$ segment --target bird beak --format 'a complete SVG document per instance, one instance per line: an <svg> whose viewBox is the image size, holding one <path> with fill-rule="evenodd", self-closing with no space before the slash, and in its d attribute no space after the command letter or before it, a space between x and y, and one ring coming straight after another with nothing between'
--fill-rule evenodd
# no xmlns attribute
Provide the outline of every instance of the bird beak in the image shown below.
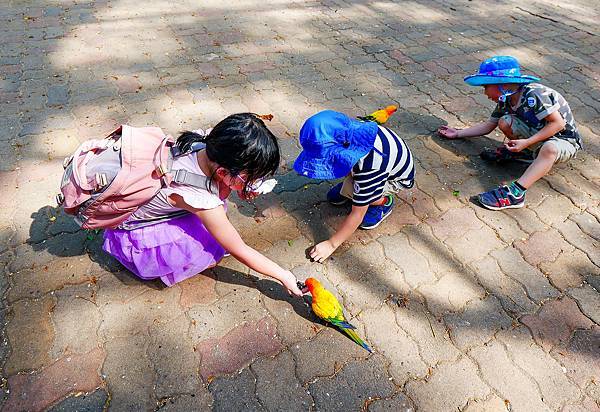
<svg viewBox="0 0 600 412"><path fill-rule="evenodd" d="M308 293L309 291L307 287L303 282L297 281L297 285L298 287L302 292L304 294Z"/></svg>

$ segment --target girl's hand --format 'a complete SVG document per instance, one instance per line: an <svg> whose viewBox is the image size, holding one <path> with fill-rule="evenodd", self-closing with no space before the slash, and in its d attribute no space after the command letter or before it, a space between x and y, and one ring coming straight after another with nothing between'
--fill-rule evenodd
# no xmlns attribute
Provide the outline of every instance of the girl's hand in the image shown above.
<svg viewBox="0 0 600 412"><path fill-rule="evenodd" d="M529 143L528 139L517 139L515 140L510 140L505 143L505 146L509 151L514 152L520 152L528 147L529 147Z"/></svg>
<svg viewBox="0 0 600 412"><path fill-rule="evenodd" d="M310 257L315 261L321 263L333 253L336 249L336 248L329 239L316 245L311 249L310 253Z"/></svg>
<svg viewBox="0 0 600 412"><path fill-rule="evenodd" d="M284 272L279 280L287 291L290 296L303 297L303 292L299 289L297 285L298 281L291 271L284 271Z"/></svg>
<svg viewBox="0 0 600 412"><path fill-rule="evenodd" d="M459 138L459 136L458 129L453 128L448 126L441 126L437 131L439 135L448 139L455 139Z"/></svg>

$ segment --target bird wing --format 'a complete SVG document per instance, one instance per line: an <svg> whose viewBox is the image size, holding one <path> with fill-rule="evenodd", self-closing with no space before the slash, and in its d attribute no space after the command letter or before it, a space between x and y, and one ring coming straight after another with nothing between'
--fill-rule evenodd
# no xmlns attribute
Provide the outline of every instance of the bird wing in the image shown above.
<svg viewBox="0 0 600 412"><path fill-rule="evenodd" d="M343 311L340 303L333 294L325 289L321 289L317 295L318 296L313 296L313 302L312 306L313 310L317 316L331 323L345 321Z"/></svg>
<svg viewBox="0 0 600 412"><path fill-rule="evenodd" d="M375 119L372 115L368 115L366 116L357 116L358 119L364 121L375 121Z"/></svg>

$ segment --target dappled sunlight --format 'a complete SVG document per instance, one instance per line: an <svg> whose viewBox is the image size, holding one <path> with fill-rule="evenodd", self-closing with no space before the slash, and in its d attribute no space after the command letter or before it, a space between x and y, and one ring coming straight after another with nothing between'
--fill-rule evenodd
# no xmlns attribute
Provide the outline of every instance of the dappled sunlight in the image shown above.
<svg viewBox="0 0 600 412"><path fill-rule="evenodd" d="M37 347L21 359L11 352L10 395L17 399L15 382L45 373L48 353L53 360L98 346L106 359L88 372L101 381L113 409L156 410L199 390L211 400L224 380L233 381L236 396L260 397L266 370L275 370L314 400L314 409L324 409L314 393L348 373L348 362L336 362L342 347L321 348L322 333L302 301L289 298L276 282L255 279L249 268L229 257L207 275L167 289L154 282L140 281L102 251L102 233L80 231L72 219L54 206L64 159L84 140L104 137L118 125L157 126L175 137L183 130L211 127L230 113L247 111L275 116L267 125L279 139L283 159L275 192L251 204L232 197L228 214L246 242L301 277L316 275L341 296L348 315L377 352L367 362L380 361L384 367L372 382L396 383L392 393L374 396L362 406L386 405L391 410L403 410L388 398L406 394L417 410L441 410L426 403L436 399L449 409L470 409L472 399L479 399L485 409L488 392L517 409L514 393L486 362L499 362L525 374L528 398L550 402L547 390L561 381L572 392L552 390L565 408L598 391L591 378L598 363L594 284L598 271L594 245L598 215L597 182L598 118L595 22L599 14L591 0L475 2L366 0L318 1L195 0L136 2L132 0L27 2L19 0L7 8L21 26L15 33L0 28L8 43L0 65L0 119L9 125L1 131L6 165L0 179L3 188L0 260L10 269L7 320L13 331L9 345L36 343ZM521 166L487 165L478 156L483 148L497 146L503 139L498 133L478 139L449 141L434 135L440 125L458 126L486 120L494 105L476 88L464 84L463 76L477 71L481 60L496 53L518 57L525 73L538 74L547 85L564 91L584 134L587 151L528 192L528 207L506 213L485 211L472 203L471 196L521 172ZM378 229L357 232L322 265L306 260L306 248L332 234L349 210L326 204L326 193L334 182L312 181L298 175L290 168L300 149L297 135L306 117L328 108L356 116L390 104L399 108L386 125L399 133L415 156L417 186L400 194L393 214ZM204 357L197 344L213 345L215 356L231 353L224 346L233 335L238 349L264 347L242 333L264 317L271 323L267 341L279 348L271 354L253 353L227 371L247 370L251 386L237 387L241 375L199 377ZM332 361L331 371L298 379L305 364L298 347ZM52 322L40 326L14 314L17 306L45 301L49 308L36 314ZM94 388L81 388L82 398L57 381L58 401L86 398ZM331 399L361 392L360 384L342 384L326 394ZM69 340L77 321L86 322L81 336ZM285 353L291 363L291 373L278 367ZM452 371L459 369L468 376L453 380ZM134 386L123 392L122 375ZM486 391L462 394L477 385ZM545 243L550 232L559 245ZM355 357L357 369L367 363Z"/></svg>
<svg viewBox="0 0 600 412"><path fill-rule="evenodd" d="M397 14L401 19L401 21L405 21L416 24L426 24L428 25L448 19L449 15L442 11L444 7L437 7L427 6L414 1L404 1L400 2L374 2L371 6L375 9L387 13L391 12Z"/></svg>

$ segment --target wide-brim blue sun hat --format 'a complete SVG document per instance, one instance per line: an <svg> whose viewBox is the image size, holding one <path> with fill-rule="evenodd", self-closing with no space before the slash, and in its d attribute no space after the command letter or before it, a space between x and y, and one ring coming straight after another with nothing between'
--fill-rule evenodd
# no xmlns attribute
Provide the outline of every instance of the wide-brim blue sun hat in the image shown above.
<svg viewBox="0 0 600 412"><path fill-rule="evenodd" d="M534 76L521 74L520 66L516 58L509 56L494 56L483 61L479 68L479 72L465 77L463 81L472 86L481 86L495 84L526 84L539 81L540 79Z"/></svg>
<svg viewBox="0 0 600 412"><path fill-rule="evenodd" d="M300 130L299 140L303 150L297 158L294 164L294 168L300 175L315 179L336 179L348 175L355 164L373 148L378 129L377 123L371 122L364 122L353 119L342 113L328 110L317 113L307 119Z"/></svg>

